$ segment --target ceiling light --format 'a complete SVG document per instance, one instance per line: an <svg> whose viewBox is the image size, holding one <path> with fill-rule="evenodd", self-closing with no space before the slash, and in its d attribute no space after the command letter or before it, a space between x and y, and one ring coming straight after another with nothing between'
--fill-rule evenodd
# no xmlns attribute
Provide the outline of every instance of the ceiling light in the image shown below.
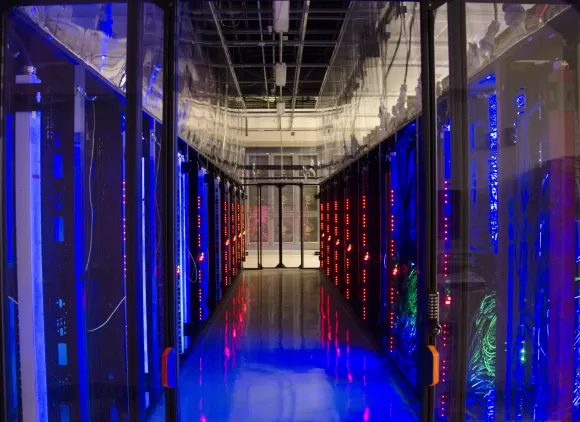
<svg viewBox="0 0 580 422"><path fill-rule="evenodd" d="M285 63L276 63L275 68L275 73L276 85L280 87L284 87L286 84L286 71L287 67Z"/></svg>
<svg viewBox="0 0 580 422"><path fill-rule="evenodd" d="M274 16L273 25L275 32L279 33L284 32L288 32L289 28L289 0L274 0L273 4L273 8Z"/></svg>
<svg viewBox="0 0 580 422"><path fill-rule="evenodd" d="M278 101L276 105L277 111L277 115L279 116L283 116L285 112L285 102L281 101Z"/></svg>

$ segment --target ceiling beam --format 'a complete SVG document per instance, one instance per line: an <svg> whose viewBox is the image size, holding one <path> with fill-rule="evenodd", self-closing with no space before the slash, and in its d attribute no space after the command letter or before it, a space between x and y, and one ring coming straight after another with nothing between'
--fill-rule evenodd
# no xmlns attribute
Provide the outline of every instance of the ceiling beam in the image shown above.
<svg viewBox="0 0 580 422"><path fill-rule="evenodd" d="M264 33L259 30L251 29L238 29L234 30L222 30L223 35L259 35ZM311 28L308 33L310 35L332 35L336 34L336 30L327 30L321 29ZM217 31L213 30L199 29L195 29L195 34L212 35L217 35ZM300 30L290 30L284 33L286 35L300 35Z"/></svg>
<svg viewBox="0 0 580 422"><path fill-rule="evenodd" d="M333 9L329 8L313 9L307 10L307 8L302 9L290 9L288 13L292 13L301 15L305 12L316 14L346 14L348 9ZM259 14L258 9L216 9L216 13L221 14L246 14L255 13ZM262 16L269 16L273 15L273 10L262 10ZM194 14L207 14L207 11L201 10L195 10L190 12Z"/></svg>
<svg viewBox="0 0 580 422"><path fill-rule="evenodd" d="M263 42L264 38L263 37L262 12L261 7L260 0L257 0L257 4L259 15L259 24L260 32L261 48L262 60L264 80L264 85L265 89L264 93L267 97L268 93L268 80L267 76L266 65L265 50ZM269 108L269 103L268 106Z"/></svg>
<svg viewBox="0 0 580 422"><path fill-rule="evenodd" d="M235 87L240 98L244 109L246 108L244 97L239 84L237 78L232 62L226 42L225 38L221 30L221 23L215 11L214 1L210 1L209 4L210 9L212 12L213 19L219 35L223 48L223 49Z"/></svg>
<svg viewBox="0 0 580 422"><path fill-rule="evenodd" d="M348 7L348 11L344 18L338 38L335 43L334 51L331 57L329 65L327 69L322 83L320 89L319 94L319 98L322 94L325 86L330 73L330 71L338 54L342 40L346 31L348 21L350 18L353 8L355 2L351 0ZM317 99L315 107L316 109L318 106L318 99Z"/></svg>
<svg viewBox="0 0 580 422"><path fill-rule="evenodd" d="M290 129L291 131L294 119L294 115L296 103L296 98L299 87L299 81L302 61L304 45L305 41L305 35L309 13L310 0L304 0L304 11L301 22L300 27L300 43L298 49L297 62L297 66L295 72L292 98L291 109Z"/></svg>
<svg viewBox="0 0 580 422"><path fill-rule="evenodd" d="M278 40L266 40L262 41L258 40L252 41L229 41L225 40L225 46L230 47L256 47L267 46L267 47L280 45ZM335 41L319 40L299 41L301 40L284 40L284 46L294 47L298 47L302 45L308 47L334 47L336 43ZM197 44L210 47L217 47L223 45L218 42L199 40ZM224 34L220 32L220 39Z"/></svg>
<svg viewBox="0 0 580 422"><path fill-rule="evenodd" d="M232 63L233 68L262 68L264 65L261 63ZM202 66L221 68L227 68L230 66L226 64L219 64L213 63L209 64L205 62L201 61L192 61L192 64ZM328 64L322 63L302 63L300 67L323 68L328 67ZM297 67L297 63L286 63L287 68L292 68ZM266 68L274 68L276 64L272 63L266 63Z"/></svg>
<svg viewBox="0 0 580 422"><path fill-rule="evenodd" d="M202 67L223 68L229 68L228 64L207 63L202 61L192 61L192 64ZM265 65L261 63L232 63L232 67L237 68L261 68ZM328 68L330 64L326 63L301 63L300 68ZM392 68L405 68L406 64L404 58L400 59L401 63L393 63ZM346 61L344 64L332 66L335 68L341 67L352 68L352 63ZM298 66L298 63L286 63L287 68L294 68ZM417 68L421 65L409 63L409 68ZM266 68L272 68L276 65L272 63L266 63Z"/></svg>
<svg viewBox="0 0 580 422"><path fill-rule="evenodd" d="M341 16L316 16L311 18L311 19L315 20L336 21L342 20L344 18ZM213 20L205 15L196 15L191 17L197 21L204 22L212 22ZM246 16L242 17L235 17L234 20L239 21L258 21L258 15L250 17ZM289 16L289 20L293 21L297 21L301 19L299 15ZM59 0L54 0L57 1ZM91 0L94 1L96 0Z"/></svg>

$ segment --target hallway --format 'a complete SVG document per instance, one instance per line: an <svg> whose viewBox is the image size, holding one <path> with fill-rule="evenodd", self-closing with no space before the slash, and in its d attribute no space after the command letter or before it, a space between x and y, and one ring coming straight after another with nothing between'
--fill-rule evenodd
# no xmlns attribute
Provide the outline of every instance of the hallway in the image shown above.
<svg viewBox="0 0 580 422"><path fill-rule="evenodd" d="M246 271L244 279L235 286L225 308L218 313L182 367L180 375L182 421L375 421L398 420L410 421L415 419L416 405L406 400L397 385L397 375L390 373L372 351L370 343L356 326L352 316L344 308L334 289L325 282L318 271L266 270L262 271Z"/></svg>

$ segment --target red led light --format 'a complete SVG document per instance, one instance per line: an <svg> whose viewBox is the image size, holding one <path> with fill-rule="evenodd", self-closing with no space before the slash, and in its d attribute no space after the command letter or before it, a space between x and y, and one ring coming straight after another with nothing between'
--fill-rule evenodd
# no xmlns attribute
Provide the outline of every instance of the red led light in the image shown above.
<svg viewBox="0 0 580 422"><path fill-rule="evenodd" d="M452 302L452 299L450 295L447 295L445 298L445 305L450 306Z"/></svg>
<svg viewBox="0 0 580 422"><path fill-rule="evenodd" d="M397 267L396 265L393 269L392 273L394 277L395 276L398 275L399 271L398 265Z"/></svg>
<svg viewBox="0 0 580 422"><path fill-rule="evenodd" d="M348 247L347 246L347 251L350 252L352 251L352 246L350 243Z"/></svg>
<svg viewBox="0 0 580 422"><path fill-rule="evenodd" d="M203 262L205 258L205 256L203 252L199 255L198 262Z"/></svg>
<svg viewBox="0 0 580 422"><path fill-rule="evenodd" d="M366 253L363 259L365 260L363 261L369 261L370 259L370 257L369 252L366 252Z"/></svg>

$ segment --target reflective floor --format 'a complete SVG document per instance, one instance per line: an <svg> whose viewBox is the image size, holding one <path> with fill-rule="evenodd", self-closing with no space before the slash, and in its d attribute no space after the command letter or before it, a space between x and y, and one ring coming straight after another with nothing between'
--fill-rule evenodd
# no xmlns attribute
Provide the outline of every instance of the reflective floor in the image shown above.
<svg viewBox="0 0 580 422"><path fill-rule="evenodd" d="M182 368L180 389L182 421L268 421L409 421L416 420L417 405L406 398L402 390L398 388L399 377L377 358L368 339L360 332L351 314L344 309L333 288L322 281L319 271L297 270L245 271L243 281L237 284L226 306L207 329ZM161 414L152 420L164 420Z"/></svg>
<svg viewBox="0 0 580 422"><path fill-rule="evenodd" d="M286 268L298 268L301 263L301 256L300 251L284 250L282 260ZM276 250L264 250L262 253L262 264L263 268L276 268L280 260L279 257L279 252ZM320 263L319 256L314 254L314 250L304 250L304 268L309 269L320 268ZM254 249L248 250L248 255L244 264L244 267L250 269L256 269L258 266L258 252Z"/></svg>

